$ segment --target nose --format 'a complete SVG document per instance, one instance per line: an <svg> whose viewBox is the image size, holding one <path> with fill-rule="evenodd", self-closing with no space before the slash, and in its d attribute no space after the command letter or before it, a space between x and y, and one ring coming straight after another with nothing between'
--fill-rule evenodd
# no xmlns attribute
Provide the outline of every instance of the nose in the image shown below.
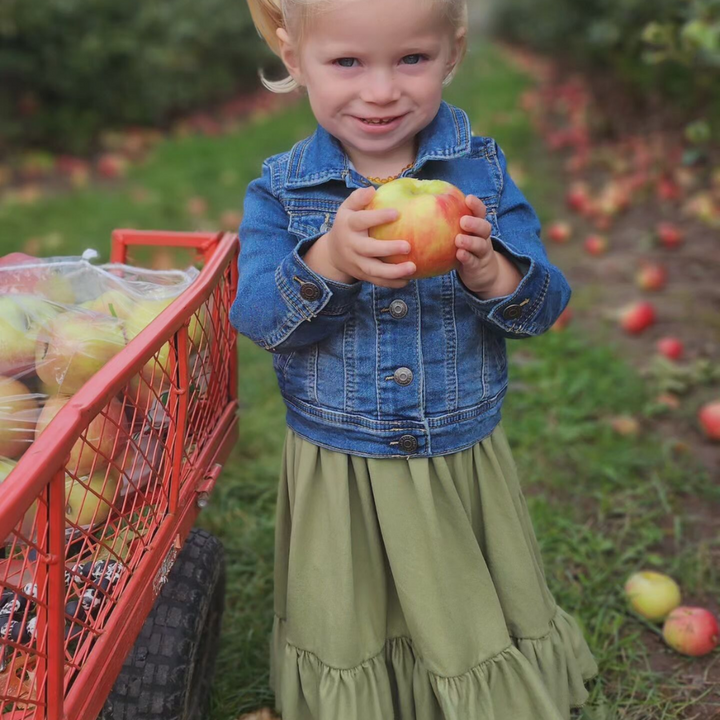
<svg viewBox="0 0 720 720"><path fill-rule="evenodd" d="M361 95L363 100L369 104L386 105L395 101L400 97L400 89L398 86L392 70L382 68L373 71L367 75Z"/></svg>

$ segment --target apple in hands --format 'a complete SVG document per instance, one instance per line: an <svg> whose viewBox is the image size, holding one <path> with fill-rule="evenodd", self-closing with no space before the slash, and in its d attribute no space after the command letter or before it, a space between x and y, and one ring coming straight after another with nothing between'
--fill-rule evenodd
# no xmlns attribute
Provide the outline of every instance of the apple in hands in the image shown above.
<svg viewBox="0 0 720 720"><path fill-rule="evenodd" d="M125 329L123 322L113 317L85 311L75 310L61 313L46 323L38 334L35 362L37 375L49 389L66 394L73 394L126 345Z"/></svg>
<svg viewBox="0 0 720 720"><path fill-rule="evenodd" d="M414 262L417 271L406 279L426 278L444 274L460 267L460 262L457 258L456 236L463 233L460 223L462 217L470 214L463 192L450 183L439 180L419 180L411 178L401 178L380 186L366 209L370 210L393 209L399 212L398 220L370 228L367 233L370 237L381 240L406 240L412 248L408 254L393 255L381 259L392 264Z"/></svg>

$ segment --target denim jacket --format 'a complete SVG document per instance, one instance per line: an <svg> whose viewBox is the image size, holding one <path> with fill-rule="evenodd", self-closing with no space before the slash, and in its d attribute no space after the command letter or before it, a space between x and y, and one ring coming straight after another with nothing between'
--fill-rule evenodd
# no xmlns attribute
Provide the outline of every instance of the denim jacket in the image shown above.
<svg viewBox="0 0 720 720"><path fill-rule="evenodd" d="M229 318L239 332L270 352L287 412L287 423L296 433L323 447L368 457L423 457L446 454L466 448L489 435L498 422L507 385L506 339L533 337L547 331L568 303L571 291L562 273L549 262L541 240L538 216L508 174L505 155L491 137L473 137L467 113L443 102L435 119L420 134L416 162L403 176L445 180L485 202L493 247L514 262L524 277L512 295L482 300L464 286L456 271L437 277L412 281L402 289L385 288L359 281L348 285L319 276L302 259L313 242L330 230L338 207L354 189L371 184L352 167L340 143L321 126L309 137L263 162L262 175L248 185L240 230L239 287Z"/></svg>

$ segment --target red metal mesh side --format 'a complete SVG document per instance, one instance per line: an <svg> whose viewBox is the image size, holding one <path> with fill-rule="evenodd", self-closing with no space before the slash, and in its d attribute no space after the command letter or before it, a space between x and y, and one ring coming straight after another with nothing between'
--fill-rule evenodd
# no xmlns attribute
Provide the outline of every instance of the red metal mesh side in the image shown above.
<svg viewBox="0 0 720 720"><path fill-rule="evenodd" d="M231 377L231 357L236 351L236 338L228 317L229 309L232 302L230 272L229 268L207 301L194 316L189 326L188 338L189 354L189 390L187 420L184 447L184 460L190 467L194 467L228 402Z"/></svg>

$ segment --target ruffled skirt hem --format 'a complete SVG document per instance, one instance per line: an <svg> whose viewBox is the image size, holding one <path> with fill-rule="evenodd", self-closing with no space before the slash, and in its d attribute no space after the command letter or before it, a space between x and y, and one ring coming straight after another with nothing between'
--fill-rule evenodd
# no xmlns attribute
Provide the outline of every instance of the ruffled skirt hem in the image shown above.
<svg viewBox="0 0 720 720"><path fill-rule="evenodd" d="M351 668L329 667L315 654L292 645L287 639L287 623L276 615L271 640L271 683L276 693L276 710L284 720L513 720L569 720L571 708L584 705L589 693L583 684L597 675L598 667L574 618L557 605L549 631L541 638L513 638L505 649L459 675L448 677L430 671L408 637L392 637L376 655Z"/></svg>

